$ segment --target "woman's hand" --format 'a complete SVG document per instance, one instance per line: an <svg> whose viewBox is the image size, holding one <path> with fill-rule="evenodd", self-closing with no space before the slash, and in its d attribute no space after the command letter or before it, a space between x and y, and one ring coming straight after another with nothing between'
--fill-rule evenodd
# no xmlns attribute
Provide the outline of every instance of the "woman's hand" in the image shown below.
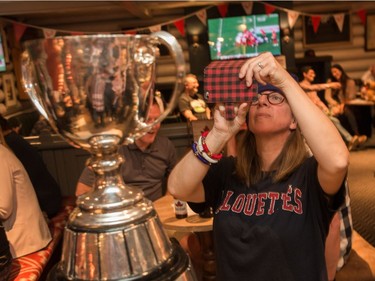
<svg viewBox="0 0 375 281"><path fill-rule="evenodd" d="M291 76L288 73L278 62L270 52L266 52L262 53L256 57L250 59L244 63L240 70L239 77L246 80L246 83L249 87L253 82L253 78L257 81L262 84L271 84L278 88L283 89L287 84Z"/></svg>
<svg viewBox="0 0 375 281"><path fill-rule="evenodd" d="M216 104L214 111L214 125L212 131L218 139L223 139L226 141L231 137L237 133L243 127L246 122L246 116L249 109L249 103L243 103L238 106L235 106L235 111L236 117L232 120L228 120L225 118L226 114L226 109L225 105L221 104Z"/></svg>

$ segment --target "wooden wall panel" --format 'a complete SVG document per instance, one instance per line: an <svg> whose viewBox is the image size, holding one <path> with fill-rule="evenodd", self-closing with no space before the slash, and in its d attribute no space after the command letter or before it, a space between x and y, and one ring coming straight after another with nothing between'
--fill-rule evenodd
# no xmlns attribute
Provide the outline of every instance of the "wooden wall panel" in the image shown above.
<svg viewBox="0 0 375 281"><path fill-rule="evenodd" d="M364 36L365 32L365 28L362 24L358 15L356 14L352 14L352 40L351 44L326 45L318 46L312 48L303 46L303 36L302 17L299 17L294 27L295 53L295 58L302 58L306 49L313 49L317 56L333 56L333 64L336 63L341 64L351 78L360 78L362 75L368 68L371 64L375 64L375 51L365 52L365 40Z"/></svg>

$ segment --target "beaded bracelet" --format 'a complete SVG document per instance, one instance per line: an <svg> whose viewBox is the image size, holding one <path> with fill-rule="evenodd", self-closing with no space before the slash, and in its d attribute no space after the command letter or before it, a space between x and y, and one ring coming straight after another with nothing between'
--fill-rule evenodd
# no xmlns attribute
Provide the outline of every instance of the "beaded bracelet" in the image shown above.
<svg viewBox="0 0 375 281"><path fill-rule="evenodd" d="M197 141L199 142L196 142L196 144L197 152L205 159L210 163L213 164L215 164L219 161L216 159L214 159L210 157L207 153L205 153L203 148L201 142Z"/></svg>
<svg viewBox="0 0 375 281"><path fill-rule="evenodd" d="M197 147L197 143L195 141L192 145L192 150L195 156L203 163L207 165L211 165L211 163L204 158L198 151Z"/></svg>
<svg viewBox="0 0 375 281"><path fill-rule="evenodd" d="M198 140L198 145L199 143L202 147L202 151L203 151L211 158L216 160L220 160L221 159L223 155L222 153L216 154L211 153L211 152L208 147L205 141L206 137L207 136L209 131L204 131L201 136Z"/></svg>

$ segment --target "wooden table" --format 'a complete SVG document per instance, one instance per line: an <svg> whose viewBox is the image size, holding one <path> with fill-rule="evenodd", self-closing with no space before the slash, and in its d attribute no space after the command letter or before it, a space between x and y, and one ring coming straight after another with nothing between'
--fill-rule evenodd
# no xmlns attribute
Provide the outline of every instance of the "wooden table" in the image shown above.
<svg viewBox="0 0 375 281"><path fill-rule="evenodd" d="M355 99L346 103L346 105L350 108L354 115L358 124L358 129L360 134L366 135L369 139L372 135L372 109L374 105L374 102L360 99Z"/></svg>
<svg viewBox="0 0 375 281"><path fill-rule="evenodd" d="M196 214L188 213L188 217L183 219L176 219L173 204L173 196L167 195L153 202L156 211L162 223L163 227L167 230L171 230L181 232L194 232L198 236L202 251L202 256L204 261L203 268L203 274L202 279L205 281L211 280L216 280L216 265L214 256L214 252L212 234L212 226L213 218L203 218Z"/></svg>

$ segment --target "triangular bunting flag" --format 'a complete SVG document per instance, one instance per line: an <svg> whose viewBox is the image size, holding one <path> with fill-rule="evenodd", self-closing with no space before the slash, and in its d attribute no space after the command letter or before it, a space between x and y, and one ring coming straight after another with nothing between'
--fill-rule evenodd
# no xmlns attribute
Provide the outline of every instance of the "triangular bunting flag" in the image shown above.
<svg viewBox="0 0 375 281"><path fill-rule="evenodd" d="M183 19L181 19L176 21L175 20L174 24L177 28L181 34L181 35L185 36L185 20Z"/></svg>
<svg viewBox="0 0 375 281"><path fill-rule="evenodd" d="M344 13L340 13L338 14L334 14L333 16L336 23L341 33L343 29L343 27L345 14Z"/></svg>
<svg viewBox="0 0 375 281"><path fill-rule="evenodd" d="M241 2L241 4L246 14L249 15L252 13L253 6L253 2L252 1L248 1L246 2Z"/></svg>
<svg viewBox="0 0 375 281"><path fill-rule="evenodd" d="M219 12L221 16L221 17L225 17L227 13L228 9L228 4L221 4L223 5L218 5L217 7Z"/></svg>
<svg viewBox="0 0 375 281"><path fill-rule="evenodd" d="M80 35L84 35L84 32L76 31L72 31L74 32L70 32L71 35L76 36Z"/></svg>
<svg viewBox="0 0 375 281"><path fill-rule="evenodd" d="M207 14L205 9L201 10L196 13L196 15L201 22L205 25L207 25Z"/></svg>
<svg viewBox="0 0 375 281"><path fill-rule="evenodd" d="M311 16L312 23L313 27L314 33L317 33L318 28L320 24L321 18L321 16Z"/></svg>
<svg viewBox="0 0 375 281"><path fill-rule="evenodd" d="M16 43L17 41L18 43L24 33L27 27L26 25L21 24L17 23L13 23L13 26Z"/></svg>
<svg viewBox="0 0 375 281"><path fill-rule="evenodd" d="M50 29L43 29L43 33L45 38L54 38L56 33L56 30Z"/></svg>
<svg viewBox="0 0 375 281"><path fill-rule="evenodd" d="M124 34L132 35L136 35L137 33L137 31L135 30L128 30L124 31Z"/></svg>
<svg viewBox="0 0 375 281"><path fill-rule="evenodd" d="M157 25L149 27L149 30L152 32L156 32L161 31L161 25Z"/></svg>
<svg viewBox="0 0 375 281"><path fill-rule="evenodd" d="M361 20L361 23L364 25L366 25L366 12L365 10L361 10L357 12L357 13Z"/></svg>
<svg viewBox="0 0 375 281"><path fill-rule="evenodd" d="M299 12L293 11L288 11L288 21L290 29L292 29L294 26L300 14Z"/></svg>
<svg viewBox="0 0 375 281"><path fill-rule="evenodd" d="M268 15L275 11L276 8L275 7L268 4L264 4L265 8L265 11L267 15Z"/></svg>

